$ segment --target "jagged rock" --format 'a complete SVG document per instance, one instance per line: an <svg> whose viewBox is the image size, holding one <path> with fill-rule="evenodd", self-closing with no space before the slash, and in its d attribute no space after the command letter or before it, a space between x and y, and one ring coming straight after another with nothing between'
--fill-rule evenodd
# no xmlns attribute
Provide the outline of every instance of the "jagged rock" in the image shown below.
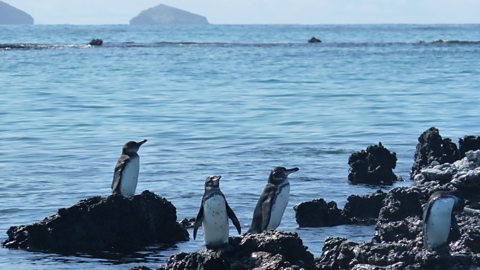
<svg viewBox="0 0 480 270"><path fill-rule="evenodd" d="M319 39L315 37L311 37L308 41L308 43L320 43L323 42Z"/></svg>
<svg viewBox="0 0 480 270"><path fill-rule="evenodd" d="M371 224L376 222L380 210L383 205L383 201L387 194L379 190L377 192L361 196L355 195L348 196L344 209L338 209L336 202L332 201L328 203L323 199L317 199L302 203L294 207L296 215L296 220L300 227L314 227L333 226L347 224Z"/></svg>
<svg viewBox="0 0 480 270"><path fill-rule="evenodd" d="M368 146L366 151L354 152L349 158L348 163L350 167L349 172L348 179L350 183L362 183L375 185L390 184L399 179L394 173L393 170L396 166L396 162L397 160L395 152L391 152L380 143L377 145Z"/></svg>
<svg viewBox="0 0 480 270"><path fill-rule="evenodd" d="M379 190L374 193L367 195L362 196L354 195L349 196L343 210L343 215L349 219L350 219L350 223L356 224L361 223L365 224L368 223L375 223L378 217L380 210L383 205L383 201L387 194L380 190Z"/></svg>
<svg viewBox="0 0 480 270"><path fill-rule="evenodd" d="M259 234L246 234L239 237L230 238L229 244L225 248L217 250L204 249L198 252L190 253L182 253L172 256L165 267L160 269L174 270L187 269L258 269L270 270L281 269L285 270L290 269L314 269L314 262L313 255L307 249L296 233L290 233L271 231L266 231Z"/></svg>
<svg viewBox="0 0 480 270"><path fill-rule="evenodd" d="M194 226L195 220L197 219L193 218L189 218L191 219L185 218L180 221L180 224L185 228L193 228Z"/></svg>
<svg viewBox="0 0 480 270"><path fill-rule="evenodd" d="M195 14L176 8L172 7L162 4L148 9L143 11L138 15L130 20L130 24L135 25L175 25L194 24L205 25L209 24L206 18L202 16Z"/></svg>
<svg viewBox="0 0 480 270"><path fill-rule="evenodd" d="M429 190L422 192L426 195L429 195L435 191L440 190L458 191L464 198L468 200L467 204L471 205L480 202L480 150L470 151L465 154L465 157L460 160L456 161L452 164L447 163L438 165L432 165L427 168L421 170L414 178L416 183L414 187L426 189L429 186Z"/></svg>
<svg viewBox="0 0 480 270"><path fill-rule="evenodd" d="M103 44L103 40L101 39L92 39L89 43L89 45L94 46L102 46Z"/></svg>
<svg viewBox="0 0 480 270"><path fill-rule="evenodd" d="M25 12L6 3L2 1L0 1L0 25L5 24L33 24L34 20L32 16Z"/></svg>
<svg viewBox="0 0 480 270"><path fill-rule="evenodd" d="M407 217L411 216L415 216L419 217L423 214L422 204L420 200L423 198L424 201L426 201L425 197L420 191L413 187L407 188L403 187L399 187L394 189L390 191L386 197L383 202L383 206L380 210L378 219L384 221L395 221L402 220Z"/></svg>
<svg viewBox="0 0 480 270"><path fill-rule="evenodd" d="M416 174L420 172L420 170L428 166L435 161L440 164L447 163L452 163L460 158L460 153L458 150L456 145L448 138L441 139L443 138L439 135L439 130L434 127L432 127L422 133L418 139L418 143L416 147L416 151L414 157L415 160L411 172L410 177L413 179Z"/></svg>
<svg viewBox="0 0 480 270"><path fill-rule="evenodd" d="M328 203L323 199L317 199L310 201L301 203L294 207L296 220L300 227L311 227L334 226L348 223L348 219L343 215L341 210L337 206L336 202L332 201Z"/></svg>
<svg viewBox="0 0 480 270"><path fill-rule="evenodd" d="M51 251L61 253L70 253L81 252L92 253L113 251L118 252L130 252L149 245L161 243L172 244L178 241L185 241L189 239L188 233L176 220L176 209L169 201L145 190L142 194L127 198L117 195L105 197L93 197L83 200L71 207L59 209L57 214L49 217L38 223L27 225L10 227L7 233L9 238L2 244L8 248L16 248L34 251Z"/></svg>
<svg viewBox="0 0 480 270"><path fill-rule="evenodd" d="M479 150L480 148L480 136L464 136L463 140L461 137L459 140L459 146L460 156L461 158L465 157L465 153L472 150Z"/></svg>
<svg viewBox="0 0 480 270"><path fill-rule="evenodd" d="M328 270L353 269L439 269L476 269L479 265L478 254L473 253L469 253L468 249L461 250L466 246L458 247L459 251L451 249L451 253L440 253L423 249L422 244L418 236L413 239L399 239L396 241L377 243L359 243L351 242L343 238L327 238L323 250L321 257L316 259L315 262L317 269ZM462 245L459 239L455 244ZM468 234L461 237L469 238Z"/></svg>

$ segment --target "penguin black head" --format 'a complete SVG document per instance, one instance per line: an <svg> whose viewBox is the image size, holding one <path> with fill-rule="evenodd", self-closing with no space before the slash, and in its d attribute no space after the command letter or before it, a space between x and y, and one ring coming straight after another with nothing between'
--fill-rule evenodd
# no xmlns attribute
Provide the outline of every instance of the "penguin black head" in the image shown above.
<svg viewBox="0 0 480 270"><path fill-rule="evenodd" d="M444 199L453 199L454 201L453 212L459 212L463 211L465 204L465 203L464 199L455 192L447 191L438 191L434 193L433 193L428 201L432 201Z"/></svg>
<svg viewBox="0 0 480 270"><path fill-rule="evenodd" d="M221 177L222 176L208 176L205 181L205 188L219 188L219 184Z"/></svg>
<svg viewBox="0 0 480 270"><path fill-rule="evenodd" d="M288 175L292 173L296 172L300 169L296 167L289 169L284 168L286 167L274 167L271 172L269 176L268 182L271 183L275 184L279 184L287 180Z"/></svg>
<svg viewBox="0 0 480 270"><path fill-rule="evenodd" d="M144 144L144 143L148 141L146 139L139 142L131 141L128 142L123 146L122 153L127 154L135 154L139 150L140 146Z"/></svg>

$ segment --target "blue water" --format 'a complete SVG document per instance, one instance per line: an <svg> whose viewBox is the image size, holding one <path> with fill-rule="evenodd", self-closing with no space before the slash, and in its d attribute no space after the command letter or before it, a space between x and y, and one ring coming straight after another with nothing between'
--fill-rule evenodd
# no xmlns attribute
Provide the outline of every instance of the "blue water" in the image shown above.
<svg viewBox="0 0 480 270"><path fill-rule="evenodd" d="M291 177L291 199L279 230L298 232L314 255L319 256L326 236L339 236L358 241L371 240L373 226L346 226L300 229L295 222L293 206L301 202L321 197L343 205L348 195L371 193L378 187L347 184L349 154L380 141L398 155L397 173L407 180L418 135L431 126L439 127L442 135L456 139L466 134L480 134L480 42L480 25L243 26L163 27L121 26L0 26L0 44L26 44L24 49L0 45L0 121L0 241L5 240L8 226L33 223L88 196L109 195L113 169L123 143L129 140L149 139L141 150L141 174L137 191L148 189L168 199L176 206L179 220L196 216L203 191L203 181L207 175L222 174L221 188L246 231L257 200L272 166L298 166L301 170ZM163 263L172 254L182 251L194 251L202 248L202 241L197 239L163 250L152 248L125 258L92 258L86 255L66 256L0 248L0 268L35 269L124 269L141 264L153 267ZM104 47L94 48L83 45L93 38L103 38ZM306 44L311 35L323 40L323 44ZM438 39L461 41L449 43L430 43ZM408 180L397 185L410 185Z"/></svg>

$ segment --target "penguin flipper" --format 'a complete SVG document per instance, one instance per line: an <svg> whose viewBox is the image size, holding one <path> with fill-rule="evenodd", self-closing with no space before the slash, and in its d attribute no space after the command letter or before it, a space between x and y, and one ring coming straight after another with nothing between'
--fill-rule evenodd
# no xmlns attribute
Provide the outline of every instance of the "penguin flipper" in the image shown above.
<svg viewBox="0 0 480 270"><path fill-rule="evenodd" d="M121 156L117 162L114 170L114 174L112 184L111 186L113 195L114 194L120 194L120 188L121 178L123 171L131 158L127 155L121 155Z"/></svg>
<svg viewBox="0 0 480 270"><path fill-rule="evenodd" d="M429 201L424 207L423 212L423 228L422 226L423 232L423 240L424 248L426 249L430 248L428 247L427 238L427 222L428 222L427 218L430 214L430 212L431 208L433 204L434 203Z"/></svg>
<svg viewBox="0 0 480 270"><path fill-rule="evenodd" d="M199 227L203 220L204 215L203 204L202 202L202 204L197 215L194 225L194 229L193 236L194 240L196 239L197 231Z"/></svg>
<svg viewBox="0 0 480 270"><path fill-rule="evenodd" d="M263 231L266 227L262 226L264 213L263 215L263 208L264 202L268 199L270 192L275 192L275 186L272 184L267 184L258 201L253 215L252 222L250 228L248 232L251 233L259 233Z"/></svg>
<svg viewBox="0 0 480 270"><path fill-rule="evenodd" d="M228 217L231 219L239 234L241 234L241 226L239 221L232 209L231 209L226 201L225 201L227 213Z"/></svg>

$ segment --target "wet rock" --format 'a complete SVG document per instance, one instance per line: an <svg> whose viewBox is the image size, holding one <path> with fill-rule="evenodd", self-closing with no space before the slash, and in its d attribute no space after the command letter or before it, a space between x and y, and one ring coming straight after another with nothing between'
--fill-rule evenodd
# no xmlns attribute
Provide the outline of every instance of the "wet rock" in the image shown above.
<svg viewBox="0 0 480 270"><path fill-rule="evenodd" d="M113 251L118 252L130 252L144 247L148 245L163 243L172 244L178 241L185 241L189 239L188 233L176 220L176 209L169 201L145 190L142 194L126 198L122 196L114 195L105 198L98 196L83 200L71 207L59 209L57 214L49 217L40 222L31 225L15 226L7 230L8 238L3 244L6 248L15 248L36 251L51 251L61 253L70 253L81 252L92 253Z"/></svg>
<svg viewBox="0 0 480 270"><path fill-rule="evenodd" d="M349 219L351 223L355 224L362 223L362 224L375 223L378 217L380 210L383 205L383 201L387 194L380 190L379 190L372 194L362 196L354 195L349 196L343 210L343 215Z"/></svg>
<svg viewBox="0 0 480 270"><path fill-rule="evenodd" d="M193 218L189 218L191 219L185 218L181 220L180 223L183 227L187 229L189 228L193 228L194 226L195 220L197 219Z"/></svg>
<svg viewBox="0 0 480 270"><path fill-rule="evenodd" d="M101 39L92 39L89 43L89 45L94 46L102 46L103 44L103 40Z"/></svg>
<svg viewBox="0 0 480 270"><path fill-rule="evenodd" d="M422 133L418 139L418 143L416 147L416 151L414 157L415 160L411 172L410 177L413 179L415 175L419 173L421 169L427 167L435 161L439 164L448 163L452 163L460 158L460 153L458 150L456 145L448 138L441 139L443 138L439 135L439 130L434 127L432 127Z"/></svg>
<svg viewBox="0 0 480 270"><path fill-rule="evenodd" d="M459 142L459 146L460 156L461 158L465 157L465 153L471 150L479 150L480 148L480 136L464 136L464 137L462 140L460 137Z"/></svg>
<svg viewBox="0 0 480 270"><path fill-rule="evenodd" d="M349 158L348 163L350 167L348 178L349 182L354 184L359 183L371 184L374 185L390 184L400 179L394 174L393 170L396 166L396 160L397 162L396 154L391 152L380 143L377 145L368 146L366 151L354 152Z"/></svg>
<svg viewBox="0 0 480 270"><path fill-rule="evenodd" d="M442 253L438 253L434 251L428 251L422 248L416 241L402 240L386 243L360 243L350 242L346 239L340 238L327 238L321 257L315 260L315 264L318 269L326 270L355 269L432 269L477 269L478 265L475 255L460 252Z"/></svg>
<svg viewBox="0 0 480 270"><path fill-rule="evenodd" d="M323 42L319 39L315 37L311 37L308 41L308 43L320 43Z"/></svg>
<svg viewBox="0 0 480 270"><path fill-rule="evenodd" d="M217 250L204 249L198 252L190 253L182 253L172 256L165 267L160 269L176 270L185 269L263 269L267 270L282 269L314 269L314 260L312 255L303 244L302 240L294 233L290 233L271 231L266 231L259 234L246 234L239 237L230 238L229 244L225 248Z"/></svg>
<svg viewBox="0 0 480 270"><path fill-rule="evenodd" d="M386 221L396 221L405 219L406 217L413 216L421 217L423 212L421 199L426 202L426 195L422 194L419 190L414 187L407 188L403 187L399 187L394 189L390 191L386 197L383 202L383 206L380 210L379 216L379 220Z"/></svg>
<svg viewBox="0 0 480 270"><path fill-rule="evenodd" d="M458 191L468 202L467 204L472 205L477 204L480 200L480 150L465 152L465 157L460 160L456 161L452 164L447 163L438 165L431 165L427 168L421 170L414 178L416 183L414 187L420 190L422 189L425 196L429 195L435 191L440 190Z"/></svg>
<svg viewBox="0 0 480 270"><path fill-rule="evenodd" d="M327 203L324 199L317 199L310 201L301 203L294 207L296 220L300 227L311 227L334 226L348 223L348 219L345 217L340 209L338 209L336 202L332 201Z"/></svg>
<svg viewBox="0 0 480 270"><path fill-rule="evenodd" d="M355 195L348 196L344 209L338 209L336 202L332 201L327 203L324 199L317 199L302 203L294 207L296 215L296 220L300 227L317 227L332 226L348 224L374 224L378 218L379 212L383 205L383 201L387 194L379 190L374 193L361 196Z"/></svg>

